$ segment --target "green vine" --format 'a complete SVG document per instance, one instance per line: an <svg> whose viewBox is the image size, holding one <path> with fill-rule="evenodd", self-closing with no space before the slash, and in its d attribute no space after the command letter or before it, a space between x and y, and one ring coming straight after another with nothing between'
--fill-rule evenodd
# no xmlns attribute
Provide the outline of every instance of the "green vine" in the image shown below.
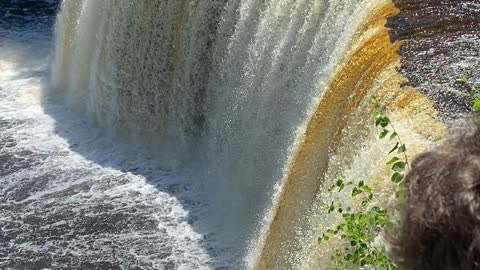
<svg viewBox="0 0 480 270"><path fill-rule="evenodd" d="M326 209L327 214L338 212L341 216L341 220L338 225L325 231L318 239L320 245L334 238L342 240L344 245L336 249L331 259L336 269L341 270L361 269L392 270L397 269L396 265L389 259L385 243L379 240L381 235L388 230L394 230L398 223L395 219L395 214L385 208L374 203L375 192L364 180L356 183L339 179L328 188L328 192L336 193L347 192L352 199L346 204L331 202ZM373 116L375 126L381 129L378 139L391 141L395 144L388 153L389 158L386 164L390 166L392 172L389 181L396 185L396 198L400 200L405 198L406 191L404 179L409 166L408 158L406 153L407 149L396 130L389 117L383 114L383 110L379 109ZM353 202L359 200L361 204L353 207Z"/></svg>
<svg viewBox="0 0 480 270"><path fill-rule="evenodd" d="M345 202L333 201L326 208L326 214L338 214L342 217L337 224L324 232L317 240L320 245L337 238L344 243L335 249L331 261L337 270L373 269L378 270L396 270L397 266L388 256L387 247L381 237L387 232L395 232L398 228L398 214L382 205L378 205L374 199L376 195L374 190L369 186L367 181L363 180L357 183L343 179L339 179L328 188L328 192L348 194L352 199ZM373 116L375 126L379 129L378 139L392 141L392 148L386 155L387 164L391 169L390 182L396 186L395 194L398 201L405 200L406 194L405 175L409 168L409 162L406 145L402 140L390 119L378 105ZM476 87L474 82L463 76L455 81L468 89L473 112L480 112L480 88ZM357 201L362 203L356 205Z"/></svg>

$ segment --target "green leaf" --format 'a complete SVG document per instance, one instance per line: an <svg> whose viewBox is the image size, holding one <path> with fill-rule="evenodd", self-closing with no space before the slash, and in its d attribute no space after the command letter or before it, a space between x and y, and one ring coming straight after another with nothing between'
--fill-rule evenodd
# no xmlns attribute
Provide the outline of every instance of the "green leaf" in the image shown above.
<svg viewBox="0 0 480 270"><path fill-rule="evenodd" d="M394 151L398 149L400 143L398 141L395 146L390 150L388 154L390 154L394 152Z"/></svg>
<svg viewBox="0 0 480 270"><path fill-rule="evenodd" d="M399 161L397 162L393 165L392 170L393 170L400 173L404 172L406 166L406 162L402 161Z"/></svg>
<svg viewBox="0 0 480 270"><path fill-rule="evenodd" d="M388 135L389 131L390 130L385 129L380 133L379 138L382 139L383 139Z"/></svg>
<svg viewBox="0 0 480 270"><path fill-rule="evenodd" d="M398 135L397 131L396 133L395 131L392 135L391 133L390 140L391 140L395 139Z"/></svg>
<svg viewBox="0 0 480 270"><path fill-rule="evenodd" d="M386 116L381 116L383 117L379 117L376 121L376 126L380 126L384 128L388 126L390 123L390 119Z"/></svg>
<svg viewBox="0 0 480 270"><path fill-rule="evenodd" d="M398 149L397 153L400 154L406 152L406 147L404 143L403 145L401 145Z"/></svg>
<svg viewBox="0 0 480 270"><path fill-rule="evenodd" d="M395 157L393 158L386 163L388 165L390 165L398 161L400 159L397 157Z"/></svg>
<svg viewBox="0 0 480 270"><path fill-rule="evenodd" d="M336 186L339 187L343 184L343 180L342 179L338 179L336 183Z"/></svg>
<svg viewBox="0 0 480 270"><path fill-rule="evenodd" d="M372 192L372 189L368 186L364 186L363 189L363 191L370 193Z"/></svg>
<svg viewBox="0 0 480 270"><path fill-rule="evenodd" d="M399 199L405 199L406 197L406 189L401 189L397 191L396 194L396 198Z"/></svg>
<svg viewBox="0 0 480 270"><path fill-rule="evenodd" d="M473 110L478 112L479 110L480 112L480 99L479 99L474 103L473 108Z"/></svg>
<svg viewBox="0 0 480 270"><path fill-rule="evenodd" d="M404 175L398 172L397 172L393 174L391 178L391 180L392 182L397 184L401 182L403 180L404 176Z"/></svg>
<svg viewBox="0 0 480 270"><path fill-rule="evenodd" d="M360 226L364 226L364 224L366 224L367 219L365 215L364 214L360 214L358 217L359 224Z"/></svg>
<svg viewBox="0 0 480 270"><path fill-rule="evenodd" d="M354 188L352 192L352 197L355 197L362 193L362 190L355 188Z"/></svg>
<svg viewBox="0 0 480 270"><path fill-rule="evenodd" d="M330 213L333 212L335 209L333 201L330 206L329 206L327 210L329 214Z"/></svg>

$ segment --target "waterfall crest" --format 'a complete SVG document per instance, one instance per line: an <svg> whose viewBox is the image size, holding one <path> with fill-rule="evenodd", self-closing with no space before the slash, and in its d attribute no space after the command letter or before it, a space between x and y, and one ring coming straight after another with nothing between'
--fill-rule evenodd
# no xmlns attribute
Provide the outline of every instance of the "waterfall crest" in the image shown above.
<svg viewBox="0 0 480 270"><path fill-rule="evenodd" d="M64 0L56 25L56 51L52 74L52 83L56 93L64 95L71 106L97 125L103 127L119 138L155 155L162 166L177 170L189 169L208 195L217 235L228 246L236 246L240 268L293 269L297 262L286 257L301 251L301 244L295 235L296 223L303 221L322 185L323 176L328 167L329 151L335 148L340 132L347 126L355 110L372 91L383 71L397 64L399 43L391 43L385 24L386 17L396 13L393 6L388 0L215 0L139 1L119 0Z"/></svg>

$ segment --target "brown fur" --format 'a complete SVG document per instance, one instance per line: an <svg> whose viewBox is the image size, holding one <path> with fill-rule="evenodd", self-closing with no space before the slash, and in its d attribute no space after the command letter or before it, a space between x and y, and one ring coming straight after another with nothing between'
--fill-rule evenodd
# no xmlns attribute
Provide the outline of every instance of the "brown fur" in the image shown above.
<svg viewBox="0 0 480 270"><path fill-rule="evenodd" d="M477 128L475 132L466 133L453 139L433 150L420 155L413 163L410 171L406 178L407 188L407 198L402 208L402 228L395 247L397 261L402 269L419 270L480 270L480 129Z"/></svg>

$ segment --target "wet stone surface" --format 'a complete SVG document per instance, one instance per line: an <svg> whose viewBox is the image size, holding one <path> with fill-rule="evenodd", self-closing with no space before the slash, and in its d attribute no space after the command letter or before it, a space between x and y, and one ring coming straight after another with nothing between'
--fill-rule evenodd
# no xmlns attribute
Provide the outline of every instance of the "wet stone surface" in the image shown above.
<svg viewBox="0 0 480 270"><path fill-rule="evenodd" d="M394 0L395 5L400 9L400 14L389 19L388 25L391 29L391 36L394 41L405 41L405 45L401 48L402 64L401 72L409 79L411 84L433 100L443 120L458 118L464 114L470 112L471 104L468 88L456 82L457 78L466 77L476 84L480 86L480 32L480 1L438 0Z"/></svg>

